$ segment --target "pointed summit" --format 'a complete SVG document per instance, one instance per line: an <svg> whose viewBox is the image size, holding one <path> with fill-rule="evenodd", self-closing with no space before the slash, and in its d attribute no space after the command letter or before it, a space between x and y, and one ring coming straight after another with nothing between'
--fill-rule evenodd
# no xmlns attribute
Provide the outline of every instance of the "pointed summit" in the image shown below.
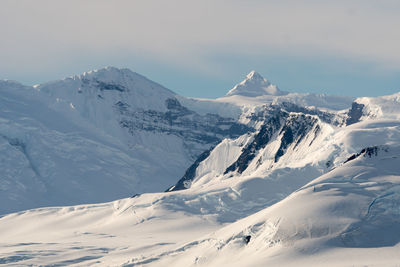
<svg viewBox="0 0 400 267"><path fill-rule="evenodd" d="M253 70L247 75L245 79L230 90L225 96L239 95L251 97L255 97L259 96L268 95L278 96L287 94L287 92L281 91L279 89L276 85L271 84L268 80L261 76L260 74Z"/></svg>
<svg viewBox="0 0 400 267"><path fill-rule="evenodd" d="M265 80L259 73L254 70L252 70L248 75L247 73L246 80Z"/></svg>

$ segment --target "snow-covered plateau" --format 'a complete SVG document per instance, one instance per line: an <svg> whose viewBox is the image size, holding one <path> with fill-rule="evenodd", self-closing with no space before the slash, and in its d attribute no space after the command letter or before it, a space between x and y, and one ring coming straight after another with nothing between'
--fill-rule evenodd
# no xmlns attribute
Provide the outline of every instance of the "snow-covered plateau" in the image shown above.
<svg viewBox="0 0 400 267"><path fill-rule="evenodd" d="M0 81L0 265L15 266L336 266L400 266L400 93L388 96L353 98L325 95L284 92L253 70L224 97L216 99L198 99L182 97L130 70L108 67L68 78L31 87L11 81Z"/></svg>

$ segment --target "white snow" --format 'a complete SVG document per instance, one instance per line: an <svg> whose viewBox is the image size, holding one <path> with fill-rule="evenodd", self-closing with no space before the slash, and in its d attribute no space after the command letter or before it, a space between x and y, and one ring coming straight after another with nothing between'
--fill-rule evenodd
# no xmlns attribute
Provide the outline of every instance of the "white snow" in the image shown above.
<svg viewBox="0 0 400 267"><path fill-rule="evenodd" d="M194 157L209 147L203 144L187 143L177 136L163 133L139 131L129 132L120 126L121 115L115 110L115 103L121 101L136 111L150 110L163 112L167 111L165 101L169 98L175 98L176 94L138 74L126 69L106 68L32 87L22 85L12 81L0 81L0 152L2 172L0 182L0 214L38 207L103 202L131 196L137 193L163 191L177 181L192 162Z"/></svg>
<svg viewBox="0 0 400 267"><path fill-rule="evenodd" d="M377 156L363 156L333 170L299 189L284 200L247 218L240 220L198 240L186 249L176 249L177 253L164 253L155 266L171 265L199 266L317 266L325 265L330 266L394 266L400 261L399 246L400 184L400 168L398 164L400 159L400 147L395 146L379 151ZM251 236L250 242L246 245L245 236ZM158 258L154 254L153 259Z"/></svg>
<svg viewBox="0 0 400 267"><path fill-rule="evenodd" d="M366 97L358 98L354 101L365 106L364 116L368 117L377 118L382 117L396 119L400 119L399 115L400 113L400 104L399 106L400 98L400 92L395 94L386 96L378 97L372 98L374 97Z"/></svg>
<svg viewBox="0 0 400 267"><path fill-rule="evenodd" d="M342 124L330 124L313 115L304 116L317 121L300 141L290 144L277 162L274 157L282 142L283 132L277 131L268 143L257 152L243 173L231 172L224 174L227 167L237 160L246 145L253 141L257 132L245 134L235 139L223 139L197 167L190 189L165 193L148 193L101 204L83 204L111 192L133 194L137 188L161 187L164 177L180 176L172 172L190 164L183 145L177 137L136 132L132 139L113 128L113 113L109 106L121 98L133 105L154 105L155 110L163 111L165 99L174 94L129 71L110 68L31 88L9 81L0 81L0 165L15 167L2 169L0 184L0 202L20 210L25 209L29 201L41 206L65 205L65 201L81 201L79 206L46 207L0 216L0 263L9 266L34 265L118 266L396 266L400 261L400 109L400 94L375 98L358 98L356 102L364 105L362 120L349 126ZM215 100L187 99L175 96L183 105L190 105L199 113L209 110L245 121L245 115L262 109L264 104L288 102L325 109L339 118L345 117L343 109L350 108L352 99L321 95L288 94L279 96L265 95L254 97L235 95ZM111 82L115 77L128 91L102 91L103 101L89 83L98 81ZM132 83L141 82L154 102L139 101L141 92ZM287 118L304 120L300 113L290 112ZM96 195L85 195L94 184ZM260 78L254 72L248 80ZM257 122L256 130L260 130L262 122ZM148 177L145 182L137 177Z"/></svg>
<svg viewBox="0 0 400 267"><path fill-rule="evenodd" d="M322 109L339 110L348 109L354 99L355 98L350 97L336 96L332 95L305 93L307 94L291 93L279 90L277 86L272 84L258 73L255 71L251 71L242 82L238 84L227 93L226 96L216 99L217 102L228 103L239 106L246 110L255 106L265 104L276 104L284 102L290 102L301 106L310 107L314 107Z"/></svg>
<svg viewBox="0 0 400 267"><path fill-rule="evenodd" d="M251 97L266 95L271 95L275 96L280 95L285 95L288 93L279 90L277 86L270 83L267 79L263 78L260 74L253 70L248 74L244 80L232 88L225 96L240 95Z"/></svg>
<svg viewBox="0 0 400 267"><path fill-rule="evenodd" d="M308 107L313 107L318 108L324 110L330 110L337 111L349 108L354 99L355 98L350 97L336 96L332 95L305 93L307 94L295 93L290 93L286 95L278 96L264 95L256 97L251 97L239 95L234 95L226 97L219 98L214 101L225 103L230 103L236 105L245 109L251 108L258 105L269 104L278 104L284 102L288 102L296 104L301 106Z"/></svg>
<svg viewBox="0 0 400 267"><path fill-rule="evenodd" d="M319 266L323 264L330 266L356 265L393 266L400 260L398 242L399 221L400 171L398 163L400 158L400 148L395 146L387 149L379 150L377 156L364 155L337 168L304 186L280 202L262 210L238 221L245 213L246 205L255 207L253 202L236 189L226 190L213 188L193 189L171 193L149 194L104 204L54 208L45 208L7 215L0 219L0 225L3 232L0 244L0 260L10 266L17 265L69 264L102 266L106 265L121 266L200 266ZM268 192L258 186L245 186L251 190L251 195ZM245 236L251 236L250 241L246 246Z"/></svg>

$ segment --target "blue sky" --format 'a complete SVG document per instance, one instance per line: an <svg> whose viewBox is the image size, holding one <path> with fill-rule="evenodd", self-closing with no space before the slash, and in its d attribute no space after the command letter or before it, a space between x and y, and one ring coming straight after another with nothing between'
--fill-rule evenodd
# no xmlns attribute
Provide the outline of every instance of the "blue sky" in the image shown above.
<svg viewBox="0 0 400 267"><path fill-rule="evenodd" d="M160 1L118 0L35 0L1 0L0 5L0 78L17 80L26 84L35 84L106 66L127 67L185 96L216 98L223 95L254 69L283 90L294 92L309 92L356 96L374 96L394 93L400 91L400 35L398 31L400 24L400 2L392 0L352 0L344 1L310 0L282 1L256 0L205 0L201 1L181 0Z"/></svg>

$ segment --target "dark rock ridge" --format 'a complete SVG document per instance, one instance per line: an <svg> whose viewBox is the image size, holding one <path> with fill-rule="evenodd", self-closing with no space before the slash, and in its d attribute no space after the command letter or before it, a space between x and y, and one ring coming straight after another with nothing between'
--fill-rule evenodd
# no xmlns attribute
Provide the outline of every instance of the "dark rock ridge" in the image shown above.
<svg viewBox="0 0 400 267"><path fill-rule="evenodd" d="M346 163L355 159L362 155L365 157L367 157L367 155L370 159L373 156L377 156L379 151L382 150L386 152L388 152L388 148L384 146L372 146L370 147L369 147L362 149L359 153L351 155L344 163Z"/></svg>
<svg viewBox="0 0 400 267"><path fill-rule="evenodd" d="M126 88L120 85L107 83L100 81L96 81L97 83L97 87L102 91L106 90L113 91L117 91L122 92L126 91Z"/></svg>
<svg viewBox="0 0 400 267"><path fill-rule="evenodd" d="M263 122L258 131L254 133L252 141L243 148L237 160L226 169L224 173L234 172L243 173L255 158L260 150L266 147L269 143L279 137L280 145L274 157L274 161L278 162L281 157L285 154L290 146L294 144L294 149L303 141L308 134L312 133L314 137L308 145L310 146L321 131L320 120L329 123L336 125L340 125L340 120L333 114L315 109L304 108L291 103L265 105L261 110L246 116L253 122ZM212 150L212 148L203 153L188 169L183 177L179 180L177 184L169 188L167 191L174 191L189 188L196 174L196 170L200 163L207 159Z"/></svg>
<svg viewBox="0 0 400 267"><path fill-rule="evenodd" d="M224 174L234 171L241 173L247 168L249 164L255 157L258 151L266 146L271 140L273 136L281 127L289 113L278 110L273 116L266 121L259 131L254 137L254 140L244 148L243 148L242 152L237 160L225 170Z"/></svg>
<svg viewBox="0 0 400 267"><path fill-rule="evenodd" d="M352 106L348 113L348 116L346 120L346 125L350 125L359 122L363 114L364 105L353 101Z"/></svg>
<svg viewBox="0 0 400 267"><path fill-rule="evenodd" d="M291 114L283 110L278 112L264 123L259 131L255 136L253 141L243 148L242 152L237 161L228 167L224 173L225 174L234 171L240 173L244 172L260 150L266 147L268 143L269 143L276 138L280 138L280 145L274 157L274 161L278 162L280 158L284 155L289 147L293 144L295 149L308 133L314 129L315 136L317 136L320 130L320 126L318 124L318 120L315 116L302 114ZM308 144L312 144L313 140Z"/></svg>
<svg viewBox="0 0 400 267"><path fill-rule="evenodd" d="M290 145L296 142L294 148L298 146L303 139L314 127L316 125L314 132L316 137L320 130L320 126L315 124L318 124L318 119L309 115L299 114L300 115L291 116L286 120L285 124L280 132L280 136L282 133L281 144L275 156L275 162L278 162L279 158L284 155ZM314 140L312 140L309 145L311 145Z"/></svg>
<svg viewBox="0 0 400 267"><path fill-rule="evenodd" d="M260 111L249 115L248 119L255 122L260 121L264 121L259 131L255 136L253 141L244 148L237 161L232 164L225 170L224 174L234 171L241 173L246 170L251 161L255 158L259 150L264 148L272 139L276 135L282 136L280 146L275 155L275 162L278 162L279 158L283 156L288 148L292 143L296 142L295 147L299 144L308 133L313 129L316 137L320 130L317 117L324 122L336 125L340 125L340 120L334 114L316 109L303 107L297 105L289 102L284 102L280 104L267 105Z"/></svg>
<svg viewBox="0 0 400 267"><path fill-rule="evenodd" d="M196 170L200 163L206 159L210 154L214 147L213 147L201 154L198 158L186 171L183 177L178 181L176 185L172 186L166 190L166 192L182 190L185 189L190 188L191 183L194 178L196 174Z"/></svg>
<svg viewBox="0 0 400 267"><path fill-rule="evenodd" d="M224 138L235 138L245 133L255 131L252 128L237 122L235 119L222 117L216 114L211 114L201 115L181 105L177 99L173 98L165 100L166 112L151 110L135 109L131 108L128 104L121 101L116 102L114 107L121 116L119 123L121 127L125 128L132 134L139 130L151 132L157 132L169 134L177 136L188 142L194 142L202 144L213 144L217 143Z"/></svg>
<svg viewBox="0 0 400 267"><path fill-rule="evenodd" d="M90 79L86 78L81 78L82 85L89 87L93 87L97 88L101 91L115 91L122 92L129 91L125 86L115 83L110 82L106 82L98 80L94 78Z"/></svg>
<svg viewBox="0 0 400 267"><path fill-rule="evenodd" d="M248 117L251 121L260 121L268 119L275 112L279 110L285 111L291 113L289 112L301 113L305 115L313 115L317 116L320 120L329 124L336 125L341 125L343 120L335 114L320 110L316 108L303 107L290 102L283 102L279 104L275 104L265 105L263 109L255 113L250 114Z"/></svg>

